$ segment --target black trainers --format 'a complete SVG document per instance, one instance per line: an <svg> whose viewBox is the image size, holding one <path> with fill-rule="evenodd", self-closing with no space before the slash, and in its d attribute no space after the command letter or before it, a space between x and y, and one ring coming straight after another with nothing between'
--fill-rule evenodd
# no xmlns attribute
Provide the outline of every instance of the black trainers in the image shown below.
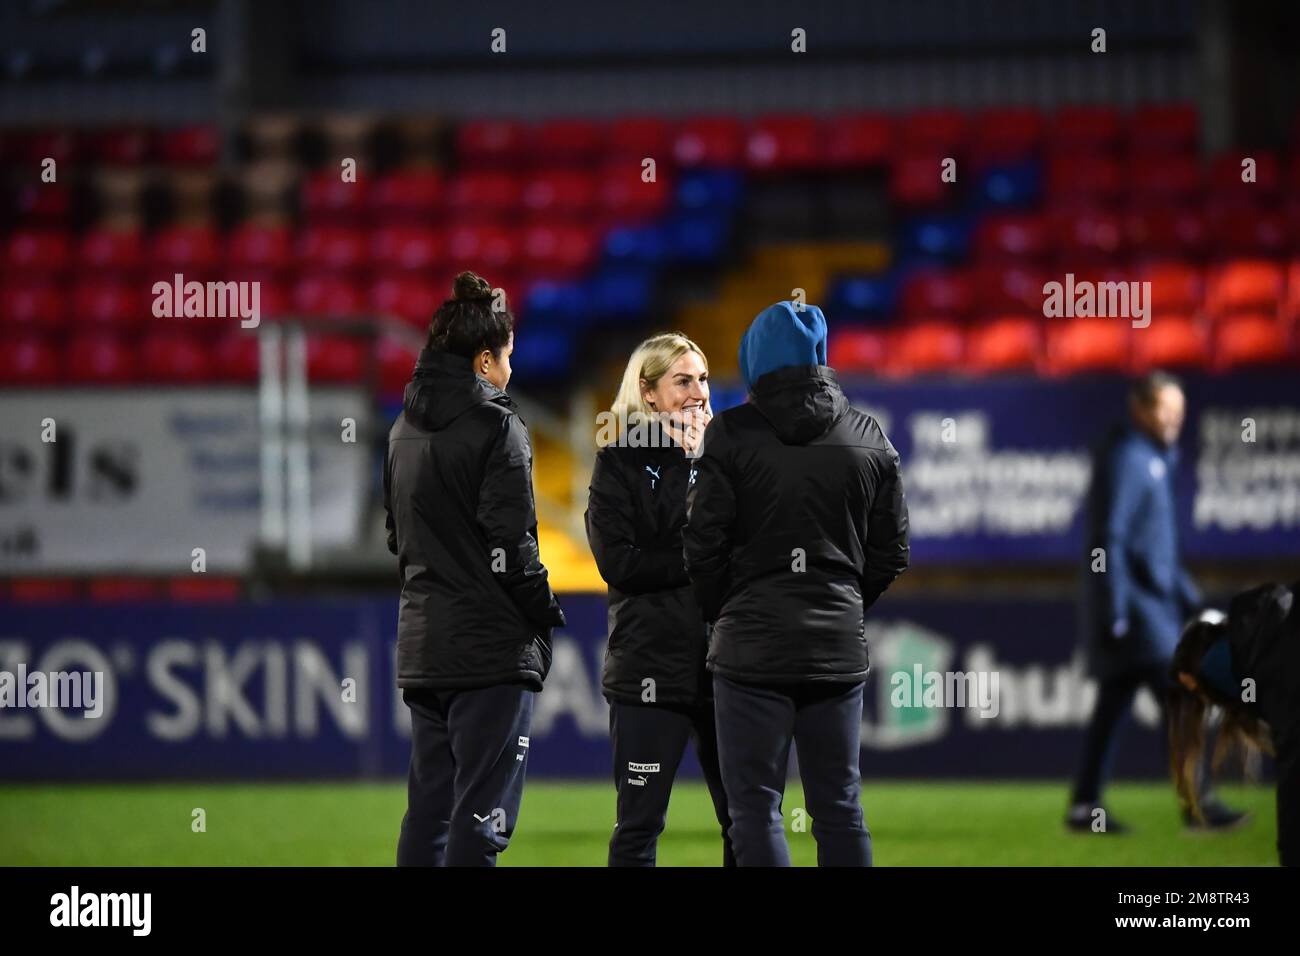
<svg viewBox="0 0 1300 956"><path fill-rule="evenodd" d="M1202 805L1203 822L1195 820L1190 812L1183 811L1184 824L1189 830L1200 831L1214 831L1221 832L1233 830L1245 824L1252 816L1251 811L1235 811L1216 800Z"/></svg>
<svg viewBox="0 0 1300 956"><path fill-rule="evenodd" d="M1117 835L1129 832L1129 827L1115 818L1103 807L1095 807L1085 804L1075 804L1070 807L1065 822L1067 829L1079 833L1102 833ZM1098 822L1094 823L1094 814L1097 810L1102 811L1095 818Z"/></svg>

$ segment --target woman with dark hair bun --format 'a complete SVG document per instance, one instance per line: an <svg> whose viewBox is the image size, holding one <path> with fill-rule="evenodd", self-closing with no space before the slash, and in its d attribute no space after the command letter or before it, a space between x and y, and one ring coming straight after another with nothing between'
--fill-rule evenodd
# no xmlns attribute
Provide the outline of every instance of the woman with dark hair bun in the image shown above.
<svg viewBox="0 0 1300 956"><path fill-rule="evenodd" d="M514 323L503 296L472 271L456 276L452 297L438 308L403 399L403 410L390 432L384 479L388 547L398 558L401 593L398 624L398 682L412 717L412 748L408 784L408 809L401 825L398 865L493 865L513 833L522 796L533 704L550 666L552 629L566 623L539 557L528 432L506 390L509 379Z"/></svg>
<svg viewBox="0 0 1300 956"><path fill-rule="evenodd" d="M1207 711L1216 706L1223 713L1213 760L1216 769L1234 745L1242 751L1263 750L1276 756L1278 849L1282 866L1300 866L1300 609L1296 608L1299 580L1289 585L1270 583L1239 594L1231 601L1227 617L1209 611L1185 627L1169 667L1174 683L1168 699L1171 768L1176 790L1186 811L1199 819L1202 813L1198 797L1197 775L1206 745Z"/></svg>

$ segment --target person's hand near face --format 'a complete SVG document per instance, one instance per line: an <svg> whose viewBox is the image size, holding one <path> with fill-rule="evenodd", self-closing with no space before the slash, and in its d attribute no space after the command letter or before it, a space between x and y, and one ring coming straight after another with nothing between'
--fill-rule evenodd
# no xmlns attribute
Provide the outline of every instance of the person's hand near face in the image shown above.
<svg viewBox="0 0 1300 956"><path fill-rule="evenodd" d="M705 429L713 416L709 402L708 371L702 358L696 351L687 351L680 356L652 388L647 383L643 383L645 399L652 409L659 415L673 439L683 446L688 457L695 457L698 453Z"/></svg>

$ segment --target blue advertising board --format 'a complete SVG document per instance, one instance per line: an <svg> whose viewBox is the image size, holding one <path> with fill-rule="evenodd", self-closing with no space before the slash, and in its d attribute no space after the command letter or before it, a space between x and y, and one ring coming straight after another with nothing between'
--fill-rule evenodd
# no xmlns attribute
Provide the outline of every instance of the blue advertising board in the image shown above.
<svg viewBox="0 0 1300 956"><path fill-rule="evenodd" d="M8 606L0 610L0 672L103 674L102 712L97 718L48 707L0 707L0 780L363 778L404 775L409 751L409 718L393 680L396 597L215 605ZM868 777L1064 777L1073 770L1095 687L1085 679L1073 645L1074 605L1064 600L945 600L886 595L871 613L868 633L873 661L863 724L863 773ZM562 595L569 624L555 636L554 665L535 709L529 774L554 777L607 777L611 770L606 705L600 693L600 671L607 631L604 595ZM1116 763L1120 774L1161 775L1164 767L1155 702L1143 696ZM933 676L958 693L923 694ZM693 756L681 772L696 773Z"/></svg>
<svg viewBox="0 0 1300 956"><path fill-rule="evenodd" d="M900 454L910 512L914 564L959 564L1078 562L1084 551L1083 528L1092 449L1126 413L1126 380L1112 375L1055 380L1038 378L920 379L903 382L846 378L842 381L851 403L875 415ZM1184 379L1187 410L1176 477L1181 543L1189 560L1219 561L1300 558L1300 373L1292 371L1228 376L1197 376ZM737 391L715 387L715 411L744 400Z"/></svg>

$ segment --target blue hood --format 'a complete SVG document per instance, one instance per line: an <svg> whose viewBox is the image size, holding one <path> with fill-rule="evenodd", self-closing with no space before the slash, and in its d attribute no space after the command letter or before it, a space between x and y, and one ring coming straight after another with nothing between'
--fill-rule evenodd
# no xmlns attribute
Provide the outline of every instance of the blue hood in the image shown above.
<svg viewBox="0 0 1300 956"><path fill-rule="evenodd" d="M820 309L812 304L797 308L793 302L781 301L763 310L754 320L742 338L739 350L739 366L747 387L752 390L758 379L770 372L790 366L825 366L827 362L827 324Z"/></svg>

